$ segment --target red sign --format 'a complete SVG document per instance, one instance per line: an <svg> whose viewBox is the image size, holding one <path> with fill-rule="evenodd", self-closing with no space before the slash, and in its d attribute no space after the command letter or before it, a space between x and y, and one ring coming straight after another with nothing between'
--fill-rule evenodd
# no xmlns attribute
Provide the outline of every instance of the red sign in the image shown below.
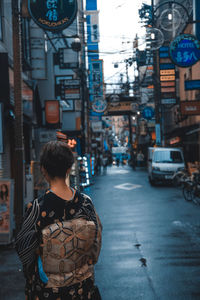
<svg viewBox="0 0 200 300"><path fill-rule="evenodd" d="M49 101L45 101L45 113L46 125L49 125L55 127L59 127L60 121L60 110L59 101L57 100L47 100Z"/></svg>
<svg viewBox="0 0 200 300"><path fill-rule="evenodd" d="M165 88L161 88L161 92L164 93L168 93L175 92L175 87L163 87Z"/></svg>
<svg viewBox="0 0 200 300"><path fill-rule="evenodd" d="M174 87L175 85L175 81L171 81L167 82L169 81L166 82L164 81L160 83L161 85L161 87Z"/></svg>
<svg viewBox="0 0 200 300"><path fill-rule="evenodd" d="M180 142L181 141L180 137L175 137L171 139L170 140L170 145L176 144Z"/></svg>
<svg viewBox="0 0 200 300"><path fill-rule="evenodd" d="M181 105L180 103L181 109L181 114L184 115L200 115L200 101L181 101Z"/></svg>

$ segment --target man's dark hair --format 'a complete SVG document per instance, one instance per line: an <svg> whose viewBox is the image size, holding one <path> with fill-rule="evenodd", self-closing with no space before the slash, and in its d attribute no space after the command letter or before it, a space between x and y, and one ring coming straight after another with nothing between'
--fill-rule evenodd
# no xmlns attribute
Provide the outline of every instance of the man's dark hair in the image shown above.
<svg viewBox="0 0 200 300"><path fill-rule="evenodd" d="M74 162L74 158L73 154L71 150L66 143L59 141L51 141L44 145L41 155L40 160L40 165L41 169L43 167L47 172L50 178L56 178L54 177L65 178L66 176L67 170L72 167L72 166Z"/></svg>

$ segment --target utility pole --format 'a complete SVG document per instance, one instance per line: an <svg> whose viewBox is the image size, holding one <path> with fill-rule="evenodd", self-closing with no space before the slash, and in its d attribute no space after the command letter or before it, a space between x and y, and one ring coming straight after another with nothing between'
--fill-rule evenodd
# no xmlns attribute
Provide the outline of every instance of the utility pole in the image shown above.
<svg viewBox="0 0 200 300"><path fill-rule="evenodd" d="M14 82L14 90L15 112L15 135L14 139L15 147L14 160L15 164L14 168L15 172L14 175L15 182L14 205L14 210L16 227L16 231L19 230L23 215L23 208L24 202L23 204L24 197L23 178L24 174L23 155L24 150L23 141L23 112L21 84L21 65L22 67L21 58L21 26L20 5L19 0L12 0L12 23L13 45L13 60Z"/></svg>

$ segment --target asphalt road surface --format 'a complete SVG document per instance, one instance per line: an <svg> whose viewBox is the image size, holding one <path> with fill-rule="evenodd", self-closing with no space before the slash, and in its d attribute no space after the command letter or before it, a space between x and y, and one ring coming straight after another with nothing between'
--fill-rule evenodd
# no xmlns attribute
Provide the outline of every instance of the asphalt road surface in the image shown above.
<svg viewBox="0 0 200 300"><path fill-rule="evenodd" d="M181 300L200 299L200 206L186 202L183 198L181 190L168 186L161 185L154 187L149 186L146 170L138 170L134 171L127 166L121 167L114 166L107 169L107 173L95 177L93 185L85 191L92 198L103 225L103 238L102 249L99 260L95 268L96 282L101 292L102 300L152 300L156 299L167 300ZM23 289L24 283L21 267L15 252L12 248L0 247L0 300L20 300L24 299Z"/></svg>
<svg viewBox="0 0 200 300"><path fill-rule="evenodd" d="M96 281L101 293L103 300L152 300L156 299L169 300L181 300L200 299L200 206L184 201L181 190L171 186L161 185L150 187L145 170L139 170L134 171L128 167L113 167L108 169L106 175L98 176L90 192L103 225L103 242L99 261L96 267Z"/></svg>

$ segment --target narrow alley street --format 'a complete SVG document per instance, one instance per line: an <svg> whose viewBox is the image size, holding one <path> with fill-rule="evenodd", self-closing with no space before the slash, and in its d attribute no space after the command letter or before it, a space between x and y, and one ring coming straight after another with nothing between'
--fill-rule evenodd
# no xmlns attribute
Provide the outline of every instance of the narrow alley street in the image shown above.
<svg viewBox="0 0 200 300"><path fill-rule="evenodd" d="M96 269L96 279L102 295L102 300L133 300L137 299L150 300L158 299L167 300L181 300L200 299L200 229L200 207L187 202L183 199L181 190L168 186L150 187L146 171L133 171L127 167L113 167L107 171L107 176L99 176L91 192L92 197L103 224L103 244L100 259Z"/></svg>
<svg viewBox="0 0 200 300"><path fill-rule="evenodd" d="M107 173L95 177L95 183L86 191L92 198L103 225L103 242L99 261L96 267L96 282L101 292L102 300L152 300L156 299L167 300L187 300L200 298L200 221L199 217L200 207L185 201L182 196L182 191L174 187L160 185L153 187L149 185L146 171L141 169L134 171L127 166L121 167L114 166L107 169ZM23 291L24 280L22 275L21 267L14 250L0 247L0 276L1 280L0 299L5 300L24 300Z"/></svg>

